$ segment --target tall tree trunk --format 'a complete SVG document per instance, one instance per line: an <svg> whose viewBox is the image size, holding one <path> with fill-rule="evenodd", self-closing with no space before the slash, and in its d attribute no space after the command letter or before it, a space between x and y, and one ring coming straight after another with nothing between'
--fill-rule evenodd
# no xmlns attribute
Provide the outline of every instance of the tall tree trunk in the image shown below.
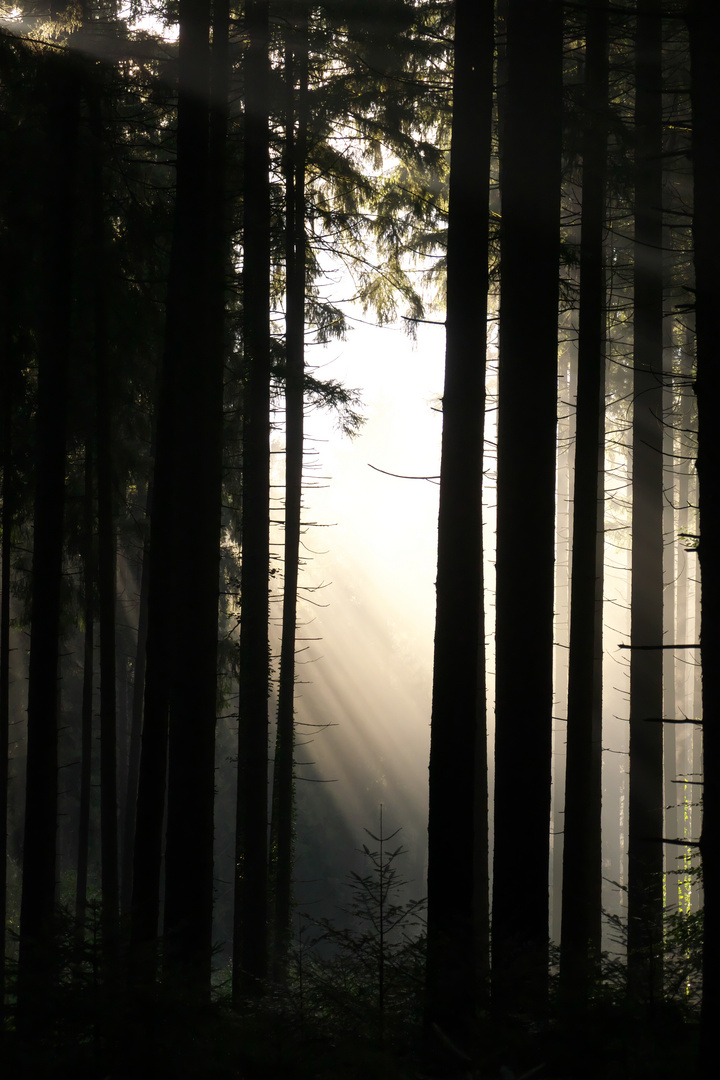
<svg viewBox="0 0 720 1080"><path fill-rule="evenodd" d="M720 447L717 428L717 403L720 398L720 367L717 352L720 335L720 309L717 300L720 290L720 273L716 256L720 247L720 215L716 189L720 166L720 80L714 57L720 34L720 8L710 0L692 0L687 9L690 37L694 186L694 212L693 227L696 299L697 371L695 386L698 412L698 460L700 528L702 697L704 778L702 831L700 840L705 898L703 950L703 994L701 1014L701 1056L699 1073L705 1080L715 1073L720 1047L720 790L717 779L720 774L720 534Z"/></svg>
<svg viewBox="0 0 720 1080"><path fill-rule="evenodd" d="M666 636L669 642L682 642L687 640L678 636L676 551L677 547L676 506L678 487L678 444L676 438L676 386L674 378L669 380L663 391L663 409L670 422L663 434L664 488L670 491L663 508L663 614ZM678 787L678 726L669 722L663 729L664 765L663 785L664 817L663 835L668 838L679 838ZM675 670L677 665L677 653L667 649L663 655L663 717L670 719L677 717ZM667 908L675 909L677 897L677 868L682 855L676 847L670 845L665 852L665 871L666 878L665 903ZM674 353L674 323L668 320L664 333L666 347ZM669 230L665 230L665 238L667 242Z"/></svg>
<svg viewBox="0 0 720 1080"><path fill-rule="evenodd" d="M85 626L84 640L81 724L80 784L77 847L77 864L75 906L76 930L78 946L83 942L87 899L92 769L92 743L94 679L95 561L94 552L95 520L92 451L92 443L90 439L86 441L84 464L84 486L83 528L84 534L83 567L84 617Z"/></svg>
<svg viewBox="0 0 720 1080"><path fill-rule="evenodd" d="M662 374L663 352L662 197L662 6L660 0L650 0L638 5L636 49L635 170L634 369L632 475L632 565L630 703L630 772L628 862L628 987L631 995L652 1004L662 990L663 849L662 845L663 811L662 724L646 723L646 718L662 717L663 622L663 537Z"/></svg>
<svg viewBox="0 0 720 1080"><path fill-rule="evenodd" d="M305 213L305 164L307 137L308 62L308 29L306 17L302 25L296 23L289 27L285 54L286 112L286 373L285 390L286 410L284 580L277 729L274 762L270 848L272 898L274 907L273 950L277 976L281 975L286 963L291 934L291 905L293 857L295 657L301 518L304 423L304 358L306 251ZM298 79L297 106L295 84Z"/></svg>
<svg viewBox="0 0 720 1080"><path fill-rule="evenodd" d="M145 693L134 851L131 927L131 964L136 981L151 981L155 976L162 854L162 829L168 769L172 772L173 801L172 818L168 804L165 929L175 939L166 959L188 960L188 994L209 980L211 941L204 930L193 942L182 938L196 931L207 903L208 856L212 875L212 850L200 853L200 863L188 875L189 855L182 852L182 824L188 817L188 843L195 845L213 823L207 821L207 793L200 794L198 807L182 791L194 749L197 773L186 779L193 784L207 778L207 747L214 738L215 699L208 701L209 654L205 551L200 533L213 527L216 511L209 495L213 479L202 471L214 456L213 434L205 427L211 407L208 387L215 369L206 354L206 247L209 110L209 0L183 0L179 12L177 171L175 216L167 295L165 341L158 399L150 540ZM175 731L172 752L168 743L171 709ZM199 639L199 655L187 654ZM216 666L214 650L212 680L215 687ZM210 638L215 649L217 626ZM197 446L206 435L211 442ZM194 500L189 514L187 498Z"/></svg>
<svg viewBox="0 0 720 1080"><path fill-rule="evenodd" d="M93 142L92 181L92 228L95 272L94 325L96 420L98 532L98 583L100 650L100 801L101 847L102 921L104 947L109 958L117 947L119 890L118 867L116 713L116 552L112 484L112 423L108 369L109 359L107 320L107 268L104 235L105 209L103 195L102 160L103 120L99 86L90 86L89 106L91 134Z"/></svg>
<svg viewBox="0 0 720 1080"><path fill-rule="evenodd" d="M267 0L248 0L245 11L246 49L244 65L245 81L243 214L243 339L245 358L245 386L243 452L242 595L239 688L238 806L233 959L233 997L237 1001L242 991L258 991L267 971L267 781L269 658L268 633L270 409L270 339L269 316L270 246L269 137L268 100L269 78L269 21Z"/></svg>
<svg viewBox="0 0 720 1080"><path fill-rule="evenodd" d="M486 976L488 927L477 923L478 894L487 888L487 804L483 582L482 493L485 396L488 221L493 77L493 3L458 0L455 17L453 95L447 261L446 351L438 540L438 563L431 736L428 877L428 920L425 1021L429 1029L437 1027L468 1051L479 997L479 978Z"/></svg>
<svg viewBox="0 0 720 1080"><path fill-rule="evenodd" d="M131 910L133 871L133 855L135 840L137 803L143 721L143 701L145 682L148 615L149 560L148 545L144 541L139 586L137 641L133 669L131 712L126 795L121 866L121 911L124 916ZM149 520L151 504L152 481L147 488L145 520Z"/></svg>
<svg viewBox="0 0 720 1080"><path fill-rule="evenodd" d="M166 331L166 377L172 385L175 469L174 505L178 520L192 498L192 511L174 537L173 590L182 596L175 608L172 634L164 932L166 972L189 1005L209 1000L212 952L214 759L217 683L217 641L220 516L223 353L211 331L208 305L212 298L209 280L209 154L210 0L180 0L180 24L176 208Z"/></svg>
<svg viewBox="0 0 720 1080"><path fill-rule="evenodd" d="M605 368L605 295L604 249L608 90L608 15L605 9L588 5L586 36L586 67L584 104L583 179L581 228L578 368L573 507L573 533L571 583L566 773L563 863L560 987L566 1007L574 1009L586 1006L593 976L597 974L601 944L602 847L601 842L602 768L602 641L604 534Z"/></svg>
<svg viewBox="0 0 720 1080"><path fill-rule="evenodd" d="M5 936L7 905L7 840L8 820L10 720L9 704L10 684L10 603L12 536L14 513L13 417L13 408L16 390L16 377L12 323L10 317L13 294L8 277L7 252L3 250L0 256L3 261L0 271L0 328L2 353L0 357L0 395L2 399L0 446L2 473L2 507L0 523L2 538L0 553L1 566L0 589L0 1031L4 1030L4 1012L6 971Z"/></svg>
<svg viewBox="0 0 720 1080"><path fill-rule="evenodd" d="M38 346L37 454L32 573L30 651L27 717L27 770L18 979L18 1026L23 1033L42 1031L46 1019L42 1002L55 965L54 932L58 768L58 666L65 489L67 379L71 338L70 320L75 193L75 171L78 122L78 91L72 62L63 56L48 59L45 84L47 157L42 288L42 314Z"/></svg>
<svg viewBox="0 0 720 1080"><path fill-rule="evenodd" d="M554 529L557 390L558 289L562 88L562 6L555 0L536 0L531 4L511 0L508 5L507 84L501 148L501 294L499 352L495 788L495 822L492 932L492 988L495 1007L501 1012L512 1007L544 1012L547 1001L548 957L548 879L553 680Z"/></svg>
<svg viewBox="0 0 720 1080"><path fill-rule="evenodd" d="M133 857L130 944L130 969L133 982L152 983L156 974L162 852L162 834L166 792L171 605L172 597L170 562L172 539L172 516L167 489L172 476L172 461L166 435L169 420L161 397L158 407L156 450L153 478L154 487L160 489L160 498L154 497L150 523L150 545L146 557L148 564L148 602L143 720L137 794Z"/></svg>

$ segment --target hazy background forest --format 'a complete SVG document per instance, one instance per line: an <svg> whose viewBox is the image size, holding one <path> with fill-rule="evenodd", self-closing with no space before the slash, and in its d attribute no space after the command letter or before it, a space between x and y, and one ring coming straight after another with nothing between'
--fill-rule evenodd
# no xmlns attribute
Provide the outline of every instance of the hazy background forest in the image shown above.
<svg viewBox="0 0 720 1080"><path fill-rule="evenodd" d="M646 1077L714 1074L720 1015L720 802L710 778L720 766L718 488L717 390L720 82L712 61L720 14L712 0L563 3L559 0L130 0L0 7L0 532L0 913L3 925L0 1056L9 1076L166 1077Z"/></svg>

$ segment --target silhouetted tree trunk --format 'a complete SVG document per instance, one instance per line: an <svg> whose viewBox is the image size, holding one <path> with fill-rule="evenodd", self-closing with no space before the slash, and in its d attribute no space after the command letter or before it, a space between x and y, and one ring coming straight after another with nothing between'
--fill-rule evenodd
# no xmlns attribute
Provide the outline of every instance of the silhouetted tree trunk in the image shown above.
<svg viewBox="0 0 720 1080"><path fill-rule="evenodd" d="M9 731L10 721L9 704L10 682L10 604L12 533L14 521L13 407L16 393L16 377L12 325L10 313L14 298L8 275L7 249L0 252L3 264L0 268L0 349L0 394L2 399L0 450L2 457L2 509L0 526L2 530L0 594L0 953L0 1025L4 1023L4 1012L6 969L5 936L7 905L7 844L9 777Z"/></svg>
<svg viewBox="0 0 720 1080"><path fill-rule="evenodd" d="M169 420L161 393L158 405L157 432L153 478L154 487L160 489L160 497L154 497L150 520L149 550L145 556L148 562L148 602L143 720L137 794L132 879L130 954L131 976L134 982L153 982L156 972L162 850L162 833L166 792L171 605L172 597L170 565L173 520L167 489L172 476L172 461L169 442Z"/></svg>
<svg viewBox="0 0 720 1080"><path fill-rule="evenodd" d="M279 976L284 968L291 936L291 905L293 857L295 656L301 517L304 423L304 360L306 245L305 220L305 165L307 134L308 63L308 32L306 15L303 22L289 26L285 54L286 103L285 179L286 187L286 257L285 498L284 572L282 629L270 840L274 962Z"/></svg>
<svg viewBox="0 0 720 1080"><path fill-rule="evenodd" d="M269 138L268 104L269 90L269 25L267 0L248 0L245 10L246 51L244 62L245 94L243 204L243 340L245 360L245 392L243 418L242 604L239 667L239 732L237 836L233 963L233 996L236 1001L242 991L257 991L267 972L267 776L269 660L268 631L269 533L270 343L269 312L270 248Z"/></svg>
<svg viewBox="0 0 720 1080"><path fill-rule="evenodd" d="M662 6L659 0L638 4L635 71L636 85L635 123L634 368L632 478L632 548L631 645L658 646L663 642L663 529L662 382L663 343L662 208ZM631 995L652 1003L662 989L663 829L663 724L646 723L646 717L662 717L662 649L632 649L630 664L630 763L628 864L628 987Z"/></svg>
<svg viewBox="0 0 720 1080"><path fill-rule="evenodd" d="M698 413L698 460L700 528L702 697L704 778L702 831L700 843L705 897L703 951L703 995L701 1015L701 1047L700 1076L709 1079L715 1072L720 1048L720 786L717 781L720 774L720 526L720 445L717 427L717 404L720 399L720 367L717 352L720 335L720 270L717 263L720 246L720 211L717 198L717 178L720 173L720 80L714 56L720 33L720 8L710 0L692 0L687 9L690 37L694 188L694 216L693 223L697 349L697 372L695 385Z"/></svg>
<svg viewBox="0 0 720 1080"><path fill-rule="evenodd" d="M669 641L684 642L685 638L680 637L677 610L678 576L676 570L677 529L675 511L678 498L678 446L675 429L677 421L675 408L676 386L674 378L664 389L663 398L664 414L671 417L671 421L663 433L664 485L666 492L663 514L663 591L664 623ZM678 838L680 834L678 807L678 727L674 724L666 724L663 731L664 753L663 789L664 793L664 822L663 835L668 838ZM676 698L675 671L678 655L668 649L663 655L663 718L674 718L678 716ZM666 893L666 908L672 909L676 907L678 861L682 856L676 847L670 846L665 853ZM674 350L673 323L668 321L665 329L666 345L670 350ZM665 242L668 247L668 229L665 230Z"/></svg>
<svg viewBox="0 0 720 1080"><path fill-rule="evenodd" d="M94 674L95 564L94 550L95 522L92 444L89 438L86 443L84 462L83 549L84 638L81 719L80 777L77 847L77 862L75 906L76 929L78 944L83 942L87 896L92 768L92 741Z"/></svg>
<svg viewBox="0 0 720 1080"><path fill-rule="evenodd" d="M148 613L149 563L147 542L143 546L142 562L139 585L137 641L134 661L127 780L121 868L121 911L123 915L128 914L131 908L133 861L143 718L143 702L145 682ZM152 484L151 480L148 485L145 518L149 519L150 513Z"/></svg>
<svg viewBox="0 0 720 1080"><path fill-rule="evenodd" d="M501 294L499 352L495 785L495 817L492 934L492 988L495 1007L501 1011L524 1006L534 1011L546 1008L548 966L548 878L552 724L555 479L562 64L561 5L555 0L537 0L530 4L513 0L508 4L507 75L501 149Z"/></svg>
<svg viewBox="0 0 720 1080"><path fill-rule="evenodd" d="M468 1052L479 997L479 979L486 977L488 924L478 925L479 892L487 889L487 803L483 592L482 489L485 397L488 221L493 75L493 3L458 0L455 16L453 94L447 261L446 351L438 540L438 563L430 763L426 1025L438 1027Z"/></svg>
<svg viewBox="0 0 720 1080"><path fill-rule="evenodd" d="M183 0L179 12L177 171L175 213L167 295L165 341L158 402L149 561L147 660L133 871L131 954L135 980L151 981L155 974L166 779L169 770L167 833L165 927L168 962L187 963L185 988L190 996L209 984L211 936L206 925L206 909L212 898L212 844L208 854L200 838L212 833L212 809L207 800L208 746L214 744L217 614L213 631L209 632L210 608L217 603L217 580L207 598L209 552L204 545L219 512L212 497L215 435L208 420L215 401L210 387L215 369L206 347L207 318L206 305L207 180L209 119L209 0ZM169 754L168 736L171 710L174 730ZM192 498L192 514L187 514L187 498Z"/></svg>
<svg viewBox="0 0 720 1080"><path fill-rule="evenodd" d="M608 14L604 8L587 5L583 159L576 427L575 445L568 693L566 780L565 794L560 984L566 1008L584 1008L599 960L601 944L602 847L601 843L602 767L602 639L604 537L605 319L606 301L604 249L608 90Z"/></svg>
<svg viewBox="0 0 720 1080"><path fill-rule="evenodd" d="M116 549L113 507L112 446L112 422L108 368L109 362L107 306L108 271L105 248L105 208L103 194L102 161L103 118L99 86L89 87L89 107L92 148L92 231L94 250L94 368L96 401L97 495L98 517L98 589L100 645L100 798L101 844L102 922L105 951L112 955L117 946L119 890L118 867L116 713Z"/></svg>
<svg viewBox="0 0 720 1080"><path fill-rule="evenodd" d="M45 75L47 156L41 296L42 301L38 348L36 443L36 478L32 567L30 653L28 684L27 772L18 979L18 1024L23 1033L43 1031L43 994L53 976L55 957L53 926L55 906L58 738L58 648L62 567L67 397L67 378L71 337L70 319L75 197L75 171L78 119L78 92L74 69L65 57L48 58Z"/></svg>
<svg viewBox="0 0 720 1080"><path fill-rule="evenodd" d="M176 210L171 261L165 360L168 383L172 380L175 465L174 501L178 517L190 494L193 509L174 536L173 587L177 597L172 635L164 933L165 937L165 969L178 993L190 1003L209 1000L211 968L213 883L214 741L216 717L218 586L219 567L223 354L216 335L210 336L209 314L212 292L210 285L209 142L210 0L180 0L180 22Z"/></svg>

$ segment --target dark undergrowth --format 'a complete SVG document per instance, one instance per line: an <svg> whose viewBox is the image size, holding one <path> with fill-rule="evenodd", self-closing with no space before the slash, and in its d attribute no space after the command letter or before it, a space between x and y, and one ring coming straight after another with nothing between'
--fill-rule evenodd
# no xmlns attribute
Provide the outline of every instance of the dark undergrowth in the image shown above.
<svg viewBox="0 0 720 1080"><path fill-rule="evenodd" d="M630 1005L626 993L626 971L621 951L602 959L601 975L588 1006L561 1021L479 1015L472 1057L468 1058L439 1032L426 1038L421 1027L424 960L423 901L396 899L401 883L394 874L395 852L365 850L369 873L350 877L349 898L340 923L308 921L291 955L283 982L268 983L260 997L231 1006L229 969L217 970L211 1003L190 1007L180 986L162 985L142 993L130 993L121 973L108 978L97 905L90 908L83 939L67 912L58 916L58 971L51 991L46 984L20 1034L17 1029L13 994L8 999L0 1049L0 1076L5 1080L246 1080L526 1080L670 1080L693 1076L697 1059L701 914L674 917L668 921L664 996L650 1005Z"/></svg>

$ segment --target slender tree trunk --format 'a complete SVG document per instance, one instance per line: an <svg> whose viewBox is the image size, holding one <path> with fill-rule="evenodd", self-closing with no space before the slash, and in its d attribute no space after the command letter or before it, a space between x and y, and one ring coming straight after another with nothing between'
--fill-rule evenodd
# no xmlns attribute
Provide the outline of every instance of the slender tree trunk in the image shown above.
<svg viewBox="0 0 720 1080"><path fill-rule="evenodd" d="M58 768L58 666L65 489L65 460L68 369L71 337L70 318L75 197L75 171L78 119L78 96L75 74L65 56L48 60L45 91L47 104L47 184L42 277L42 316L38 346L37 456L32 571L30 654L28 685L27 769L18 981L18 1025L25 1034L41 1032L46 1021L41 1003L53 977L55 961L54 932Z"/></svg>
<svg viewBox="0 0 720 1080"><path fill-rule="evenodd" d="M121 911L125 916L131 909L133 861L143 718L143 700L145 683L148 609L149 562L148 547L144 542L139 586L137 639L133 681L125 811L122 853L121 892ZM151 504L152 481L147 490L145 519L149 520Z"/></svg>
<svg viewBox="0 0 720 1080"><path fill-rule="evenodd" d="M171 603L172 595L169 563L172 540L172 517L167 497L167 485L172 475L169 445L157 435L153 485L160 488L161 496L154 498L150 524L150 547L146 557L148 562L148 605L143 720L137 794L132 877L130 956L131 976L134 982L151 983L156 975L162 853L162 836L166 791ZM164 432L167 425L162 399L158 407L158 430Z"/></svg>
<svg viewBox="0 0 720 1080"><path fill-rule="evenodd" d="M699 1073L704 1079L713 1076L720 1053L720 792L717 778L720 774L720 547L720 448L717 429L717 403L720 398L720 369L717 352L720 335L720 308L717 301L720 285L717 254L720 249L720 221L716 185L720 169L720 80L713 56L720 36L720 8L710 0L692 0L687 9L690 38L694 184L694 214L693 225L696 301L697 371L695 385L698 413L698 460L700 528L701 604L702 708L703 726L703 768L704 774L702 831L700 840L705 898L703 952L703 996L701 1014L701 1056Z"/></svg>
<svg viewBox="0 0 720 1080"><path fill-rule="evenodd" d="M245 79L243 228L243 337L245 357L245 387L243 453L242 589L239 689L240 693L239 726L237 839L233 961L233 997L237 1001L242 991L257 992L267 972L267 784L269 660L268 631L269 527L270 349L269 310L270 257L269 130L268 109L269 63L269 21L267 0L248 0L245 11L247 46L244 65Z"/></svg>
<svg viewBox="0 0 720 1080"><path fill-rule="evenodd" d="M6 275L7 265L4 261L0 271L0 308L2 344L2 354L0 358L0 392L2 396L0 451L2 455L2 507L0 525L2 531L0 593L0 1044L4 1027L4 1011L6 975L5 934L7 907L7 850L9 771L9 735L10 721L9 704L10 682L10 603L12 536L14 517L13 463L12 459L13 441L13 409L16 379L10 313L12 294ZM7 259L4 250L0 258Z"/></svg>
<svg viewBox="0 0 720 1080"><path fill-rule="evenodd" d="M485 754L485 701L482 514L482 480L485 401L488 218L493 76L493 4L458 0L455 17L453 99L447 262L446 352L438 541L438 566L430 761L427 970L425 1019L429 1031L437 1027L469 1052L479 993L478 979L486 974L487 925L477 925L478 891L487 890L486 867L478 867L487 852L487 786Z"/></svg>
<svg viewBox="0 0 720 1080"><path fill-rule="evenodd" d="M670 422L663 434L664 453L664 488L671 493L666 497L663 512L663 598L665 634L669 642L682 642L686 640L678 636L676 551L677 547L676 504L678 489L678 475L675 402L676 388L674 380L670 379L663 392L663 409ZM679 838L678 787L678 754L679 730L675 724L665 724L663 731L664 761L663 789L664 793L664 820L663 835L668 838ZM668 649L663 655L663 717L671 719L677 717L675 670L677 665L677 654ZM665 873L666 877L665 908L675 909L677 900L677 870L682 854L676 847L670 846L665 851ZM665 331L667 349L674 351L673 323L668 321ZM669 229L665 234L667 241Z"/></svg>
<svg viewBox="0 0 720 1080"><path fill-rule="evenodd" d="M295 24L289 28L285 54L286 102L286 414L284 580L279 689L273 781L271 832L271 876L274 911L274 960L278 977L284 969L291 936L291 906L293 857L295 656L301 517L304 423L304 359L306 248L305 219L305 163L307 136L308 30L306 19L303 25ZM296 52L299 89L296 101Z"/></svg>
<svg viewBox="0 0 720 1080"><path fill-rule="evenodd" d="M547 1005L548 951L548 878L553 688L554 527L557 394L558 289L562 78L562 6L554 0L536 0L531 4L511 0L508 5L507 76L501 150L501 294L499 356L495 785L495 818L492 941L494 1005L501 1012L514 1007L542 1013Z"/></svg>
<svg viewBox="0 0 720 1080"><path fill-rule="evenodd" d="M84 929L87 899L92 768L92 741L94 674L95 566L94 550L95 520L92 451L92 444L89 438L86 443L84 464L85 482L83 523L84 535L83 568L84 615L85 624L81 716L81 748L75 908L77 938L79 946L84 939Z"/></svg>
<svg viewBox="0 0 720 1080"><path fill-rule="evenodd" d="M588 5L586 35L586 59L581 236L578 365L573 510L573 532L569 656L567 743L565 804L560 984L565 1006L572 1010L586 1006L593 978L598 972L601 942L602 847L601 843L602 769L602 635L604 550L605 334L606 293L604 263L605 192L608 92L608 15L605 9Z"/></svg>
<svg viewBox="0 0 720 1080"><path fill-rule="evenodd" d="M102 160L103 121L99 87L91 86L89 105L91 133L93 142L92 208L95 276L94 323L96 418L98 537L98 589L100 645L100 786L102 917L104 948L110 957L117 945L119 890L118 870L116 714L116 550L112 485L112 423L108 372L109 358L107 322L107 272L104 237L105 208L103 199Z"/></svg>
<svg viewBox="0 0 720 1080"><path fill-rule="evenodd" d="M650 0L639 5L636 41L634 347L634 391L632 469L632 548L631 645L660 646L663 641L663 523L662 389L663 338L662 211L662 6L660 0ZM662 717L663 651L656 649L631 649L629 838L628 857L628 985L631 995L652 1004L662 990L663 829L663 725L644 722L649 717Z"/></svg>
<svg viewBox="0 0 720 1080"><path fill-rule="evenodd" d="M570 487L572 471L572 458L575 446L575 417L572 409L568 409L567 416L559 416L557 436L556 499L556 568L555 607L556 611L553 685L554 690L553 753L554 770L551 809L551 826L550 935L553 942L559 943L561 938L562 888L565 813L564 809L566 766L568 665L569 660L571 556L573 535ZM560 359L558 377L559 401L572 402L577 392L577 374L575 357L568 349Z"/></svg>

